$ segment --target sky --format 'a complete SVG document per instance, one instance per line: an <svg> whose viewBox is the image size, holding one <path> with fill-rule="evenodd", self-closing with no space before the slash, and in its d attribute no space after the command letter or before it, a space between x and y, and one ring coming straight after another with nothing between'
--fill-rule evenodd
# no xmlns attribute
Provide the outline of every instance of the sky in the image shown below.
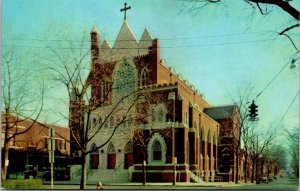
<svg viewBox="0 0 300 191"><path fill-rule="evenodd" d="M140 0L127 0L128 5L132 7L128 12L128 23L138 40L141 36L143 31L146 27L152 36L161 40L161 56L166 62L168 66L172 67L200 91L211 105L224 105L232 103L232 98L236 98L237 90L252 87L253 99L262 91L256 101L259 111L259 117L258 126L263 129L277 126L281 120L285 128L299 127L299 74L299 61L294 69L290 69L290 63L295 50L287 38L277 35L282 30L295 23L294 19L280 9L274 6L268 6L266 10L271 11L267 16L261 15L257 9L253 9L246 3L242 1L224 1L218 5L214 4L201 9L195 9L196 4L187 3L183 1L165 0L144 1ZM101 43L106 37L112 46L123 22L123 13L119 12L124 5L124 1L88 0L2 0L2 47L4 51L15 45L15 51L27 55L26 61L22 62L23 67L27 68L32 76L36 76L36 70L47 63L47 50L44 45L50 44L54 47L63 45L63 35L68 36L77 47L78 38L85 37L87 49L90 46L88 42L89 33L94 25L99 29ZM66 114L68 112L66 99L68 95L64 88L54 83L48 90L45 99L45 108L41 118L48 123L56 123L67 126L66 120L60 120L60 113ZM291 34L296 43L299 44L299 31L295 30ZM300 10L299 2L292 5ZM38 80L29 82L35 84ZM279 76L275 77L280 70ZM62 100L65 104L58 102ZM48 83L53 83L49 79Z"/></svg>

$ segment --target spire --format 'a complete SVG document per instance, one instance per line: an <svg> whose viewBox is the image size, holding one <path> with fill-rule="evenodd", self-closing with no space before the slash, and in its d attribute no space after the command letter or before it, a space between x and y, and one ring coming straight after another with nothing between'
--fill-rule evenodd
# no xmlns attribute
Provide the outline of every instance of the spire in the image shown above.
<svg viewBox="0 0 300 191"><path fill-rule="evenodd" d="M111 49L111 47L108 41L106 40L108 39L104 39L102 46L101 44L101 49L106 50L106 49L109 50Z"/></svg>
<svg viewBox="0 0 300 191"><path fill-rule="evenodd" d="M111 61L111 50L112 50L110 45L108 41L106 40L108 39L104 39L104 40L101 46L100 51L101 51L100 58L100 62L107 62Z"/></svg>
<svg viewBox="0 0 300 191"><path fill-rule="evenodd" d="M93 27L90 33L95 33L99 34L99 32L96 26L93 26Z"/></svg>
<svg viewBox="0 0 300 191"><path fill-rule="evenodd" d="M147 29L146 27L143 33L139 42L139 53L142 54L147 54L148 52L149 47L152 46L152 40L153 40L148 30Z"/></svg>
<svg viewBox="0 0 300 191"><path fill-rule="evenodd" d="M147 28L145 28L141 38L141 40L152 40L152 38Z"/></svg>

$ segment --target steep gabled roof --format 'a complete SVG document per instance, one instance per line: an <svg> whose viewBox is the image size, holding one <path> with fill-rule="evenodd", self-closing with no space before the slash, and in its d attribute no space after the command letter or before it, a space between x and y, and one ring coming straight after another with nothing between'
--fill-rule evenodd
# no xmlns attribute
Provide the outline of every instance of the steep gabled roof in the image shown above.
<svg viewBox="0 0 300 191"><path fill-rule="evenodd" d="M148 53L148 49L152 44L152 38L148 30L147 29L146 27L143 33L139 42L139 53L143 54L147 54Z"/></svg>
<svg viewBox="0 0 300 191"><path fill-rule="evenodd" d="M117 60L123 58L129 58L134 57L138 55L138 43L135 37L126 20L124 20L124 21L121 28L114 45L112 51L113 49L113 60Z"/></svg>
<svg viewBox="0 0 300 191"><path fill-rule="evenodd" d="M103 43L101 47L101 49L106 50L110 50L111 48L111 47L108 41L106 40L108 39L104 39Z"/></svg>
<svg viewBox="0 0 300 191"><path fill-rule="evenodd" d="M207 108L206 108L202 111L207 114L209 116L216 120L225 119L231 118L232 117L235 110L237 106L235 105L229 105L225 106L219 106Z"/></svg>
<svg viewBox="0 0 300 191"><path fill-rule="evenodd" d="M113 48L122 48L126 47L127 48L132 48L127 46L133 45L137 45L135 46L136 48L138 44L136 38L134 34L130 28L126 20L125 19L121 27L121 28L117 37L114 45Z"/></svg>

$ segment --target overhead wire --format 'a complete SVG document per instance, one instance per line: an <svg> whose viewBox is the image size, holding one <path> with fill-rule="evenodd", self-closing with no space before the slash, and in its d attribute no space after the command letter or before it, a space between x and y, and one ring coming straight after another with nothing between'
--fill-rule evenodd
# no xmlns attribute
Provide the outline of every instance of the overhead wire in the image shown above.
<svg viewBox="0 0 300 191"><path fill-rule="evenodd" d="M299 89L289 105L286 111L283 115L275 128L275 129L280 126L280 125L283 121L286 115L292 106L294 102L299 94L300 90ZM283 128L282 127L283 131L285 131L289 136L290 134L290 133L287 129Z"/></svg>
<svg viewBox="0 0 300 191"><path fill-rule="evenodd" d="M225 37L232 36L238 36L255 34L262 33L274 33L271 31L253 31L255 32L243 33L236 33L228 34L212 35L208 35L189 37L183 37L165 38L159 38L160 41L169 40L177 40L192 39L211 38ZM77 42L91 42L90 40L86 41L76 40L58 39L48 39L30 38L21 38L15 37L17 38L9 37L2 37L2 39L7 39L25 41L54 41ZM110 40L112 39L108 40L111 42L124 41L136 41L138 40L128 40L124 39L118 40ZM142 40L142 39L138 41L148 41L150 40Z"/></svg>
<svg viewBox="0 0 300 191"><path fill-rule="evenodd" d="M275 75L267 84L256 96L254 100L256 100L266 89L279 75L290 63L291 62L286 62L288 63L284 65L279 72L275 74Z"/></svg>
<svg viewBox="0 0 300 191"><path fill-rule="evenodd" d="M264 39L252 40L246 41L234 42L230 42L210 44L205 44L187 45L169 46L160 46L160 48L170 48L168 49L175 48L189 48L198 47L215 46L230 45L239 44L243 44L259 42L270 41L275 40L275 38L268 38ZM12 46L22 48L48 48L43 46L38 46L20 45L12 45L4 44L1 46L7 47ZM90 49L90 47L53 47L51 48L62 49ZM107 50L118 49L149 49L147 48L139 48L141 47L133 48L125 48L127 47L122 48L118 48L112 47L114 48L101 48L102 50L109 49Z"/></svg>

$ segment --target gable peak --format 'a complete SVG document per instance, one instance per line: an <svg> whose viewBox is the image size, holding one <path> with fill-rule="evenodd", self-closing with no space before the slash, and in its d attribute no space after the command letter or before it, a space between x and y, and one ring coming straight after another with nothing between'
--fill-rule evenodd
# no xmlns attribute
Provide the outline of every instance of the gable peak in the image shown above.
<svg viewBox="0 0 300 191"><path fill-rule="evenodd" d="M95 25L94 25L90 33L95 33L99 34L99 31Z"/></svg>
<svg viewBox="0 0 300 191"><path fill-rule="evenodd" d="M107 39L105 38L102 44L101 49L111 49L111 47Z"/></svg>
<svg viewBox="0 0 300 191"><path fill-rule="evenodd" d="M141 38L140 40L152 40L153 39L147 28L145 28Z"/></svg>

